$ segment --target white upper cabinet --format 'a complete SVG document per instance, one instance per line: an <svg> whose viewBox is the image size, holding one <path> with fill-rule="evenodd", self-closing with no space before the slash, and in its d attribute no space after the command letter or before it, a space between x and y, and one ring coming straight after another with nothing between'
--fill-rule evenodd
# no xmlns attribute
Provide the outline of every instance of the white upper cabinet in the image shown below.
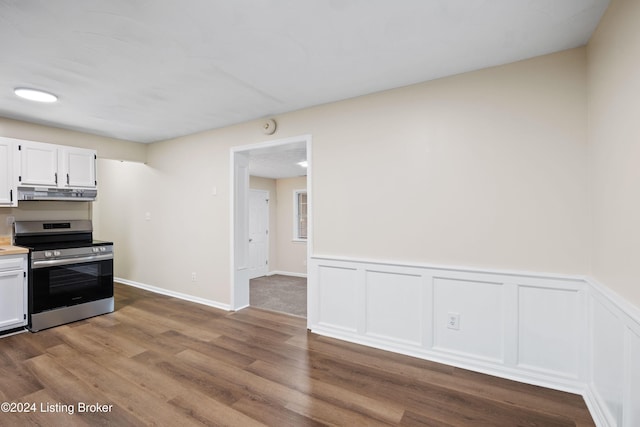
<svg viewBox="0 0 640 427"><path fill-rule="evenodd" d="M20 160L19 185L29 185L38 186L57 187L59 182L58 171L58 146L51 144L42 143L27 141L22 141L18 146Z"/></svg>
<svg viewBox="0 0 640 427"><path fill-rule="evenodd" d="M0 137L0 206L17 206L16 182L15 181L13 171L13 155L14 143L12 139L8 138Z"/></svg>
<svg viewBox="0 0 640 427"><path fill-rule="evenodd" d="M35 186L65 188L96 188L96 151L94 150L28 141L21 141L18 151L20 158L20 171L18 179L20 186Z"/></svg>
<svg viewBox="0 0 640 427"><path fill-rule="evenodd" d="M96 154L95 150L68 147L64 147L60 152L61 155L62 167L66 174L64 177L64 186L69 187L95 188L97 184L96 179Z"/></svg>

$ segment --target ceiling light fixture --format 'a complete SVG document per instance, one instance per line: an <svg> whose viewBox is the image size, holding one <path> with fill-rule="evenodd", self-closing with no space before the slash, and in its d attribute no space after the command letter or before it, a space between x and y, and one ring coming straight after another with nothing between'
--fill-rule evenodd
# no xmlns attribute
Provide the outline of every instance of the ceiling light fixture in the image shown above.
<svg viewBox="0 0 640 427"><path fill-rule="evenodd" d="M14 93L18 96L25 99L38 102L48 103L52 103L57 101L58 97L50 93L39 90L26 88L15 88Z"/></svg>
<svg viewBox="0 0 640 427"><path fill-rule="evenodd" d="M308 163L305 159L305 161L298 162L297 165L302 166L300 167L306 168L308 167Z"/></svg>

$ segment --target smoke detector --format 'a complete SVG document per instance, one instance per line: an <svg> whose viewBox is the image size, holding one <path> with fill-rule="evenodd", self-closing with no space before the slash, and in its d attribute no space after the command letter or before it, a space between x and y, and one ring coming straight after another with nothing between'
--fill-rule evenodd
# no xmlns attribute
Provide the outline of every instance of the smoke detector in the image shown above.
<svg viewBox="0 0 640 427"><path fill-rule="evenodd" d="M276 124L275 120L271 119L269 119L264 122L262 126L263 128L263 133L267 135L271 135L275 133L277 124Z"/></svg>

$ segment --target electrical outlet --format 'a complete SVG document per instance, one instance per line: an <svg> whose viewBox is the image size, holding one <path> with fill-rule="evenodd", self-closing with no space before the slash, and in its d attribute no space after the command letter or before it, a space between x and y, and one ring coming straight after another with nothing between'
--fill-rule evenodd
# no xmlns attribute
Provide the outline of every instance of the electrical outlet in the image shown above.
<svg viewBox="0 0 640 427"><path fill-rule="evenodd" d="M192 282L196 282L197 278L197 277L195 272L192 272L191 277Z"/></svg>
<svg viewBox="0 0 640 427"><path fill-rule="evenodd" d="M460 314L458 313L449 312L447 315L447 328L455 330L459 330L460 328Z"/></svg>

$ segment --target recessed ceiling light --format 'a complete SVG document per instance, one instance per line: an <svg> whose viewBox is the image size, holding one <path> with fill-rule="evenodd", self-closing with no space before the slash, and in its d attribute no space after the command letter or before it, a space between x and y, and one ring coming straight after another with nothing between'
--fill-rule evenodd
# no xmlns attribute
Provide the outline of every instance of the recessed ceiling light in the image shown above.
<svg viewBox="0 0 640 427"><path fill-rule="evenodd" d="M300 161L302 162L298 162L297 165L302 166L300 167L307 168L308 166L308 162L306 161Z"/></svg>
<svg viewBox="0 0 640 427"><path fill-rule="evenodd" d="M15 94L20 97L28 100L47 103L52 103L57 101L57 96L50 93L34 89L24 88L17 88L13 90Z"/></svg>

